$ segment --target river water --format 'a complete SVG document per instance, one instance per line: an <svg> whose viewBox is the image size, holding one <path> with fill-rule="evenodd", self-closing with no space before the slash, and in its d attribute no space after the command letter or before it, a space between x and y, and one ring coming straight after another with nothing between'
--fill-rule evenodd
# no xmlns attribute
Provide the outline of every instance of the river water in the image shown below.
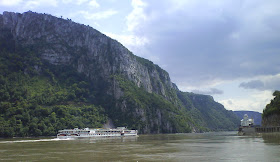
<svg viewBox="0 0 280 162"><path fill-rule="evenodd" d="M147 135L139 135L139 137L97 138L70 139L64 140L59 140L55 138L24 138L0 139L0 160L7 161L66 161L140 161L196 161L263 161L280 161L280 137L276 135L269 135L256 137L248 136L236 136L237 132L220 132L218 133L186 134L169 134Z"/></svg>

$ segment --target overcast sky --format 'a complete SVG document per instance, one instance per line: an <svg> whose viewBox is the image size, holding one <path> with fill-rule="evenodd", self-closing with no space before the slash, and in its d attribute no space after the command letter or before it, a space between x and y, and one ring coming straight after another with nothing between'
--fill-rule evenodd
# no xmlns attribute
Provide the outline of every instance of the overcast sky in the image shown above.
<svg viewBox="0 0 280 162"><path fill-rule="evenodd" d="M203 0L109 0L0 0L0 11L25 12L29 10L42 13L48 13L60 17L69 18L76 22L91 26L122 43L136 55L149 59L169 72L172 81L177 84L180 90L185 91L212 95L216 101L221 102L228 110L251 110L261 112L265 106L273 97L271 93L275 90L280 90L280 0L213 0L209 1Z"/></svg>

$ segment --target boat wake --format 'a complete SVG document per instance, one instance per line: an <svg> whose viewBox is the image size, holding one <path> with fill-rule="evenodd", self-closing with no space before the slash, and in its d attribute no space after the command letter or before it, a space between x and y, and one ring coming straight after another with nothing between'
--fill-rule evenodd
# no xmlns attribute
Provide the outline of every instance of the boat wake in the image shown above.
<svg viewBox="0 0 280 162"><path fill-rule="evenodd" d="M39 139L31 140L27 139L19 140L3 141L0 141L0 143L18 143L33 142L45 142L58 141L73 140L73 138L67 138L63 139L56 138L52 139Z"/></svg>

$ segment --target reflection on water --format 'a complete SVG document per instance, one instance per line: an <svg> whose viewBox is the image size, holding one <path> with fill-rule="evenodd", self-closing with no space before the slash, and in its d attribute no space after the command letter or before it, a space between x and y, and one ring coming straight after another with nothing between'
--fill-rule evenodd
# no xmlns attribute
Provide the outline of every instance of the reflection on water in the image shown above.
<svg viewBox="0 0 280 162"><path fill-rule="evenodd" d="M124 137L102 138L85 138L62 140L54 138L46 138L42 139L36 138L30 138L26 139L22 138L10 139L0 139L0 160L27 161L56 161L60 160L73 161L278 161L280 158L280 140L279 136L273 136L265 135L257 137L245 136L237 136L235 132L222 132L218 133L188 134L170 134L148 135L141 135L138 137Z"/></svg>
<svg viewBox="0 0 280 162"><path fill-rule="evenodd" d="M129 137L103 137L87 138L79 138L74 140L77 140L77 142L84 143L98 143L102 142L111 143L129 142L133 142L137 141L137 137L133 136Z"/></svg>
<svg viewBox="0 0 280 162"><path fill-rule="evenodd" d="M280 134L278 133L269 133L265 134L262 134L262 137L265 143L273 144L280 145Z"/></svg>

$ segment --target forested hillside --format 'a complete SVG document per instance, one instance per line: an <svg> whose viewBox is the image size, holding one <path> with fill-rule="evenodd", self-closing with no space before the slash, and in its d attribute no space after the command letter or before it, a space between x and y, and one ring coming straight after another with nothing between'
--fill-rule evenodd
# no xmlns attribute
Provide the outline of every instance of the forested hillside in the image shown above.
<svg viewBox="0 0 280 162"><path fill-rule="evenodd" d="M84 127L102 127L103 123L107 120L104 110L101 106L96 106L92 104L92 100L94 100L94 95L90 92L92 89L90 83L84 76L80 75L70 67L60 67L58 66L54 68L47 63L38 58L38 56L27 49L18 47L15 51L12 43L2 39L0 43L1 50L0 55L0 115L0 136L30 136L51 135L55 135L57 130L65 128Z"/></svg>
<svg viewBox="0 0 280 162"><path fill-rule="evenodd" d="M226 110L223 105L220 104L214 101L213 97L208 95L203 95L185 92L179 92L178 96L184 104L187 109L193 120L201 126L213 131L230 130L236 130L239 122L239 120L235 114L231 111Z"/></svg>
<svg viewBox="0 0 280 162"><path fill-rule="evenodd" d="M232 111L228 111L220 104L214 101L212 97L208 96L182 92L171 82L168 73L150 61L136 56L118 42L106 36L93 28L49 15L27 12L22 14L9 12L4 12L0 17L0 122L0 136L28 136L55 135L59 129L79 127L101 127L110 118L116 126L126 126L131 129L137 129L141 133L165 133L188 132L200 132L212 130L232 130L238 127L239 121Z"/></svg>
<svg viewBox="0 0 280 162"><path fill-rule="evenodd" d="M275 91L273 94L274 98L270 103L265 106L267 107L263 110L262 121L262 125L265 126L280 126L280 91Z"/></svg>

